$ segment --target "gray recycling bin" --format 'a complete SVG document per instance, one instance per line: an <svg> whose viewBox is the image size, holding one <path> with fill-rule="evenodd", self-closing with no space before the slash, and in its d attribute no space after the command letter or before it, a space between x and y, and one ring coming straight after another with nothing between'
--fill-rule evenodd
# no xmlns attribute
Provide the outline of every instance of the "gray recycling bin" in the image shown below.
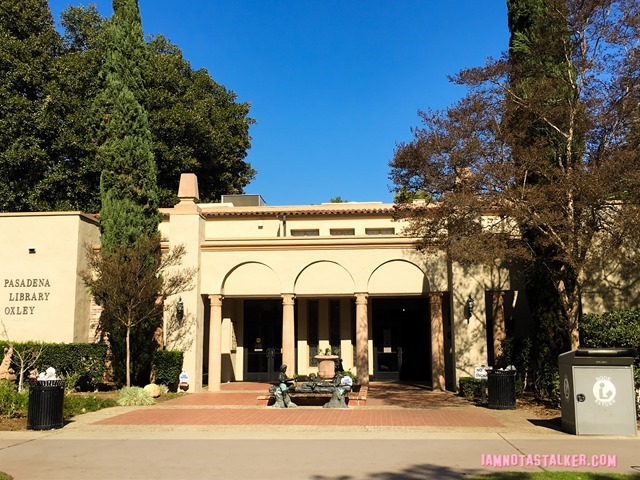
<svg viewBox="0 0 640 480"><path fill-rule="evenodd" d="M583 348L560 354L559 361L560 387L563 431L578 435L604 435L637 436L636 402L633 369L635 349L608 348L598 349Z"/></svg>
<svg viewBox="0 0 640 480"><path fill-rule="evenodd" d="M64 424L64 392L65 384L64 380L31 380L29 390L27 420L27 428L31 430L46 430L58 428L62 428Z"/></svg>

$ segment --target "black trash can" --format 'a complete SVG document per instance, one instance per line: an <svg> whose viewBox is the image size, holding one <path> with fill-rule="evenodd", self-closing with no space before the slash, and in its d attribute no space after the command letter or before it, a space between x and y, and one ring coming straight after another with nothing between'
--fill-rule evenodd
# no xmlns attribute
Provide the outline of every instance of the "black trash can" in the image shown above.
<svg viewBox="0 0 640 480"><path fill-rule="evenodd" d="M64 388L65 384L64 380L31 380L30 383L28 405L27 428L31 430L46 430L58 428L62 428L64 421L63 415L64 401Z"/></svg>
<svg viewBox="0 0 640 480"><path fill-rule="evenodd" d="M499 409L504 410L516 408L515 378L516 370L492 370L488 372L487 384L488 394L488 407L494 409Z"/></svg>

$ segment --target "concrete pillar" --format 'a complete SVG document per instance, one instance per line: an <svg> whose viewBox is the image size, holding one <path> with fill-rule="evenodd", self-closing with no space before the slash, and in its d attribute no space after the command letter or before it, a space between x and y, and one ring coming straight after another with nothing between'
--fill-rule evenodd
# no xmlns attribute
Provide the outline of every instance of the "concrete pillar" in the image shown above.
<svg viewBox="0 0 640 480"><path fill-rule="evenodd" d="M221 383L221 357L222 353L221 348L222 314L222 295L209 295L210 305L209 351L208 366L208 392L219 391Z"/></svg>
<svg viewBox="0 0 640 480"><path fill-rule="evenodd" d="M506 332L504 310L504 292L500 291L492 292L492 319L493 341L494 361L494 365L498 365L500 359L502 355L502 342L506 337Z"/></svg>
<svg viewBox="0 0 640 480"><path fill-rule="evenodd" d="M445 391L445 374L444 351L444 336L442 310L442 293L438 292L429 293L431 324L431 348L432 386L433 390Z"/></svg>
<svg viewBox="0 0 640 480"><path fill-rule="evenodd" d="M186 319L194 319L193 323L187 321L189 331L185 333L185 339L194 339L190 346L184 353L183 369L190 376L188 393L198 392L202 390L203 364L204 336L204 323L205 303L202 297L200 275L201 246L204 241L205 220L200 208L196 202L198 198L198 190L197 179L194 174L181 174L178 194L180 201L174 208L167 211L169 217L163 216L163 223L169 222L168 231L169 247L174 248L179 245L184 245L186 252L181 262L180 268L192 268L198 272L194 278L195 288L185 292L180 293L184 304L184 314Z"/></svg>
<svg viewBox="0 0 640 480"><path fill-rule="evenodd" d="M368 318L367 299L368 297L366 293L357 293L356 295L356 369L360 384L365 385L369 385L369 376L368 343Z"/></svg>
<svg viewBox="0 0 640 480"><path fill-rule="evenodd" d="M282 362L287 365L288 369L287 372L288 376L292 376L295 372L296 367L295 360L295 340L294 335L295 331L294 324L294 294L283 294L283 310L282 353Z"/></svg>

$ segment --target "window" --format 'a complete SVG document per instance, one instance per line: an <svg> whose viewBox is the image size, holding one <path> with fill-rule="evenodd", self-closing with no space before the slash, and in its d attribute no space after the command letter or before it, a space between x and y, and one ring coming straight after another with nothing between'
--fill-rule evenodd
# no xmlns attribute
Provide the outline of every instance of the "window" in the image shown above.
<svg viewBox="0 0 640 480"><path fill-rule="evenodd" d="M394 228L366 228L365 231L366 235L392 235L396 232Z"/></svg>
<svg viewBox="0 0 640 480"><path fill-rule="evenodd" d="M317 229L292 229L290 232L291 236L319 236L319 230Z"/></svg>
<svg viewBox="0 0 640 480"><path fill-rule="evenodd" d="M330 235L335 236L342 236L355 235L355 229L351 228L345 228L341 229L330 229Z"/></svg>

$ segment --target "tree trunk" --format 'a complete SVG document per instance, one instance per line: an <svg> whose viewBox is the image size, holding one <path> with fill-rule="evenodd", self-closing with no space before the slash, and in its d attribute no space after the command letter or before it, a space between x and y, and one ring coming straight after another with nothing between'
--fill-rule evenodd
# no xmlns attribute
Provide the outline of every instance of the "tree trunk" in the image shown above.
<svg viewBox="0 0 640 480"><path fill-rule="evenodd" d="M127 325L126 342L126 383L127 387L131 387L130 374L130 335L131 327Z"/></svg>

